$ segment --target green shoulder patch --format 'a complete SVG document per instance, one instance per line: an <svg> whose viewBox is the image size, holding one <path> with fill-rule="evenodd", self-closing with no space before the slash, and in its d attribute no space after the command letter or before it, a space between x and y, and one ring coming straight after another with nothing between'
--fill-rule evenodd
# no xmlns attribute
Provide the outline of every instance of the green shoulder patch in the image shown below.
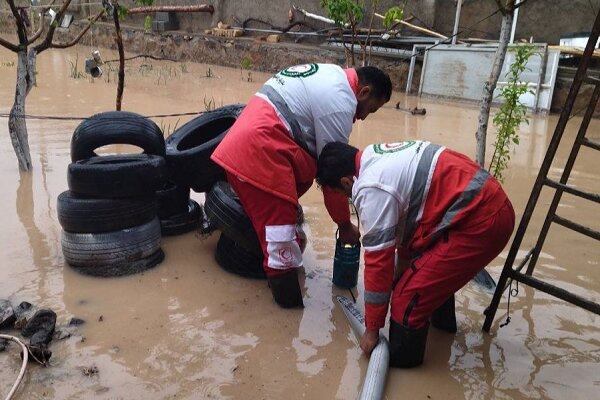
<svg viewBox="0 0 600 400"><path fill-rule="evenodd" d="M300 77L302 78L310 76L316 73L319 69L318 64L308 64L300 65L289 67L280 72L281 75L288 77Z"/></svg>

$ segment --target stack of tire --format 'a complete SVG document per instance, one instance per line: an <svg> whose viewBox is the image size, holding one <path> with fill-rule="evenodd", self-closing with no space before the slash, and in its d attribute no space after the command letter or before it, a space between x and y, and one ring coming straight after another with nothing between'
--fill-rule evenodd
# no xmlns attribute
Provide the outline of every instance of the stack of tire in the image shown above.
<svg viewBox="0 0 600 400"><path fill-rule="evenodd" d="M244 108L244 104L234 104L218 108L194 118L174 131L166 140L166 158L169 175L169 181L166 188L158 192L159 210L163 235L171 235L183 233L197 228L200 222L205 222L203 209L197 202L190 198L190 189L198 193L208 192L216 182L225 178L225 171L209 158L217 146L225 136Z"/></svg>
<svg viewBox="0 0 600 400"><path fill-rule="evenodd" d="M57 203L58 219L63 228L62 239L62 250L67 263L84 274L99 276L117 276L133 274L154 267L165 258L161 246L161 228L157 213L157 191L164 188L167 175L165 156L165 143L162 131L156 124L140 115L128 112L106 112L95 115L81 123L74 132L71 142L71 163L68 167L67 176L69 190L59 194ZM101 147L115 144L125 144L140 147L144 152L140 154L125 154L98 156L94 151Z"/></svg>
<svg viewBox="0 0 600 400"><path fill-rule="evenodd" d="M226 181L221 181L216 183L207 195L204 207L206 214L212 225L221 231L215 254L215 259L220 266L227 271L248 278L266 279L263 265L264 255L257 235L250 220L244 211L237 195ZM303 252L306 245L306 235L303 230L304 216L302 209L299 205L296 229L297 235L300 239L300 247Z"/></svg>

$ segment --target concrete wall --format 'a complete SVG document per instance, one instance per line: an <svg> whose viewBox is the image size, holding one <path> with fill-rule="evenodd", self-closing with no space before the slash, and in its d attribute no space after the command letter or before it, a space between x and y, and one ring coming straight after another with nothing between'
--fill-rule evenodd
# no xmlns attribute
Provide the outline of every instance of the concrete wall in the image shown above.
<svg viewBox="0 0 600 400"><path fill-rule="evenodd" d="M561 36L566 34L578 32L590 32L595 16L600 6L600 0L552 0L550 1L527 1L519 10L515 39L534 37L534 41L554 44L558 44ZM460 37L474 37L492 39L498 39L501 20L501 13L497 14L483 22L476 24L480 20L493 13L497 9L496 0L463 0L460 24L461 30L474 26L471 31L467 31ZM437 0L435 12L435 28L442 33L450 35L453 29L456 9L456 0Z"/></svg>
<svg viewBox="0 0 600 400"><path fill-rule="evenodd" d="M192 4L206 3L215 6L215 14L201 13L177 13L181 31L200 32L216 25L219 21L234 25L236 18L242 22L248 18L258 18L275 26L284 27L288 25L288 12L293 4L310 12L326 16L326 11L320 5L320 0L155 0L155 5ZM600 0L547 0L545 1L529 1L520 8L516 37L529 39L532 35L535 41L557 44L561 35L590 30L596 13L600 7ZM413 15L415 24L428 27L445 34L450 35L453 29L457 0L379 0L377 10L381 15L392 6L405 5L405 16ZM491 14L497 9L496 0L463 0L461 23L461 29L472 27L470 31L464 32L461 36L494 39L498 37L501 18L499 13L484 21L477 24L481 19ZM88 16L99 9L98 5L89 6L80 4L89 3L89 0L72 0L71 11L76 13L79 18ZM144 15L130 16L123 22L143 26ZM311 19L305 19L309 23L318 28L329 26ZM294 12L294 20L304 20L302 13ZM374 28L382 28L381 20L375 17ZM132 0L122 0L123 4L130 7L135 6ZM7 10L7 2L1 1L0 10ZM371 0L365 0L365 10L370 10ZM251 23L250 27L265 28L263 24ZM407 34L416 34L405 29Z"/></svg>

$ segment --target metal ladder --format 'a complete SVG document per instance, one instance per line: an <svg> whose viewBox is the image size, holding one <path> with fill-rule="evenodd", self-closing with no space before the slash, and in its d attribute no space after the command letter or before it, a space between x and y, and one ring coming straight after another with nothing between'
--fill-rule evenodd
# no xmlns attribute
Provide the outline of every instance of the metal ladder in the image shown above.
<svg viewBox="0 0 600 400"><path fill-rule="evenodd" d="M485 312L486 318L482 329L488 333L495 316L502 295L506 288L509 280L520 282L592 312L600 315L600 304L587 299L532 276L537 261L551 224L555 223L594 239L600 241L600 232L557 215L556 211L562 196L565 192L578 197L600 204L600 195L580 190L568 185L568 180L580 149L583 146L600 151L600 144L586 138L586 132L593 114L600 98L600 79L588 77L587 72L600 32L600 12L596 17L589 39L578 68L550 143L510 249L500 278L492 300ZM548 173L555 156L572 111L577 96L583 82L592 83L595 87L561 177L558 182L548 178ZM513 268L517 254L539 198L543 187L548 187L556 190L535 246L528 253L517 268ZM529 261L526 273L520 272Z"/></svg>

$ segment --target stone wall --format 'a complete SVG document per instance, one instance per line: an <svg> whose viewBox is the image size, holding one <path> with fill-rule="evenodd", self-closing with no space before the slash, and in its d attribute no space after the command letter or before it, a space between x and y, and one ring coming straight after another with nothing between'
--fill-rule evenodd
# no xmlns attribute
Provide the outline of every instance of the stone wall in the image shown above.
<svg viewBox="0 0 600 400"><path fill-rule="evenodd" d="M320 0L202 0L198 1L186 0L155 0L155 5L212 4L215 9L214 14L204 13L177 13L180 29L187 32L197 33L214 26L220 21L233 25L238 21L242 22L248 18L258 18L280 28L289 25L288 12L293 4L310 12L325 16L326 12L320 5ZM520 8L516 35L517 39L533 37L536 42L558 43L560 36L572 33L590 31L594 17L600 7L600 0L553 0L551 1L529 1ZM413 23L450 35L453 29L457 0L379 0L377 10L381 15L392 6L405 5L405 16L414 16ZM484 21L477 23L483 18L491 14L497 9L496 0L463 0L460 28L473 27L470 31L464 32L462 36L494 39L498 37L501 17L499 13ZM86 5L91 0L72 0L70 11L76 14L77 19L86 17L98 11L100 5ZM294 20L304 20L318 29L327 25L311 19L306 19L300 12L294 12ZM127 16L127 23L143 26L145 15ZM1 1L0 9L4 14L8 10L6 2ZM382 28L381 19L375 18L373 27ZM122 4L131 7L135 6L132 0L122 0ZM249 26L256 28L267 28L264 24L253 23ZM370 10L371 0L365 0L365 10ZM417 33L404 29L406 34L413 35Z"/></svg>
<svg viewBox="0 0 600 400"><path fill-rule="evenodd" d="M146 34L140 27L126 25L121 28L125 50L133 54L144 54L178 60L220 65L239 68L249 60L253 70L268 72L276 72L290 65L315 62L332 63L344 66L345 58L343 51L322 48L314 44L309 45L286 42L270 43L250 37L224 38L201 34L174 32L159 34ZM380 67L389 73L395 90L404 90L409 67L408 60L404 61L390 58L372 57L371 64ZM116 49L114 38L114 26L107 22L98 22L92 27L94 47ZM76 20L69 30L58 30L55 37L56 41L67 41L77 35L85 22ZM0 14L0 32L11 33L12 16ZM412 91L418 90L421 67L416 63ZM91 35L86 34L80 44L90 45Z"/></svg>

